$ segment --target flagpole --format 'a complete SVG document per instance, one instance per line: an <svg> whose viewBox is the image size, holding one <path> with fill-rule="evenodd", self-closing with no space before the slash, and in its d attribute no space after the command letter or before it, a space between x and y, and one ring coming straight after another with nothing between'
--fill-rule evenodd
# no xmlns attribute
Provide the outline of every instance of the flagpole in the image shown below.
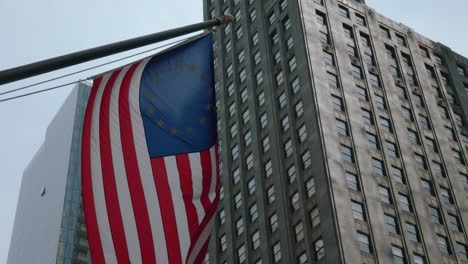
<svg viewBox="0 0 468 264"><path fill-rule="evenodd" d="M202 30L231 23L233 20L233 16L221 16L210 20L177 28L139 37L118 42L85 50L33 63L5 70L0 72L0 85L16 81L38 75L60 69L96 59L148 45L167 40L172 38Z"/></svg>

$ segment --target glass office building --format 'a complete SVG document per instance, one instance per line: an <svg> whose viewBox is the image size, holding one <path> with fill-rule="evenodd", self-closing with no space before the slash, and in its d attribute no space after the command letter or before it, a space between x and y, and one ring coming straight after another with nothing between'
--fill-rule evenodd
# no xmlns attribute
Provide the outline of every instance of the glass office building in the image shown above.
<svg viewBox="0 0 468 264"><path fill-rule="evenodd" d="M427 39L406 26L382 16L361 1L353 0L204 0L205 20L223 14L231 14L236 20L215 33L215 58L219 138L223 189L216 225L206 263L463 263L467 261L468 193L468 169L466 165L468 141L467 115L468 111L468 60L441 44Z"/></svg>

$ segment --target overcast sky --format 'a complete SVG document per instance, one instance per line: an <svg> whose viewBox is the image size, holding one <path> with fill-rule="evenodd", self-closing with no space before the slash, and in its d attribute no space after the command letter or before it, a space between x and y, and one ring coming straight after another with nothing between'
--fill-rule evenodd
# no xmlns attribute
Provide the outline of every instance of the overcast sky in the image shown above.
<svg viewBox="0 0 468 264"><path fill-rule="evenodd" d="M0 0L0 34L1 38L0 51L0 70L72 52L200 21L202 20L202 0L192 1L184 0L135 0L131 1L117 0L84 0L76 1L52 0L34 1L18 0L12 1ZM68 87L51 92L8 102L0 103L0 175L1 179L0 190L0 263L6 263L9 245L21 180L23 170L42 143L47 126L70 91ZM468 0L447 0L442 4L440 0L367 0L368 4L378 12L394 20L407 25L423 35L448 46L464 56L468 56L468 36L466 29L468 25L466 21L464 11L468 10ZM0 87L0 92L63 74L87 66L85 65ZM87 77L92 73L86 73L54 83L59 84ZM49 87L50 83L37 89ZM96 61L86 65L96 65Z"/></svg>

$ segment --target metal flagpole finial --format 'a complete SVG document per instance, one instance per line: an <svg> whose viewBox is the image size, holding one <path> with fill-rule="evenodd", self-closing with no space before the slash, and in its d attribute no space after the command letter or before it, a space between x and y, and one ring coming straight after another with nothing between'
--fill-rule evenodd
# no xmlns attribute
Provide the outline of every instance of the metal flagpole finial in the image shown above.
<svg viewBox="0 0 468 264"><path fill-rule="evenodd" d="M221 16L214 18L219 21L221 25L229 24L230 23L234 21L234 17L229 15L225 15Z"/></svg>

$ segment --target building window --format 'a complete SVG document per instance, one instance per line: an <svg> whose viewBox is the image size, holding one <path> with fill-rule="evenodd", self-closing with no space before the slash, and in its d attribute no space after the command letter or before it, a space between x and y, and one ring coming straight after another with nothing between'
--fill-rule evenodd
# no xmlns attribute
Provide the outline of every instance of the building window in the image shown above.
<svg viewBox="0 0 468 264"><path fill-rule="evenodd" d="M426 261L424 256L419 255L415 253L414 254L414 263L417 264L426 264Z"/></svg>
<svg viewBox="0 0 468 264"><path fill-rule="evenodd" d="M443 224L442 219L442 217L439 209L435 207L429 205L428 207L431 215L432 222L436 224Z"/></svg>
<svg viewBox="0 0 468 264"><path fill-rule="evenodd" d="M410 109L406 107L402 106L402 111L404 119L410 122L413 122L414 121L413 116Z"/></svg>
<svg viewBox="0 0 468 264"><path fill-rule="evenodd" d="M324 244L322 239L318 239L318 240L314 242L315 250L316 259L319 260L321 260L325 255L325 249Z"/></svg>
<svg viewBox="0 0 468 264"><path fill-rule="evenodd" d="M333 88L337 88L339 87L338 82L337 76L335 74L328 72L327 71L328 78L328 82L329 86Z"/></svg>
<svg viewBox="0 0 468 264"><path fill-rule="evenodd" d="M233 67L231 63L230 65L228 65L226 69L226 73L228 78L232 76L233 72Z"/></svg>
<svg viewBox="0 0 468 264"><path fill-rule="evenodd" d="M397 33L394 35L396 35L396 39L398 44L402 46L406 47L406 42L405 37Z"/></svg>
<svg viewBox="0 0 468 264"><path fill-rule="evenodd" d="M307 262L307 257L306 252L302 252L298 258L298 263L301 264L306 264Z"/></svg>
<svg viewBox="0 0 468 264"><path fill-rule="evenodd" d="M220 210L218 215L220 224L223 225L225 222L225 212L224 208Z"/></svg>
<svg viewBox="0 0 468 264"><path fill-rule="evenodd" d="M461 243L457 242L456 245L455 245L460 258L463 261L468 262L467 246Z"/></svg>
<svg viewBox="0 0 468 264"><path fill-rule="evenodd" d="M369 72L369 76L370 82L373 87L379 88L381 87L380 80L379 76L373 73Z"/></svg>
<svg viewBox="0 0 468 264"><path fill-rule="evenodd" d="M370 246L369 235L366 234L361 232L357 232L359 246L361 251L366 253L371 254L371 248Z"/></svg>
<svg viewBox="0 0 468 264"><path fill-rule="evenodd" d="M241 216L236 222L236 232L237 236L238 236L243 233L244 229L244 224L243 219Z"/></svg>
<svg viewBox="0 0 468 264"><path fill-rule="evenodd" d="M295 108L296 117L300 117L303 113L304 112L303 109L303 105L302 101L298 101L300 102L296 103Z"/></svg>
<svg viewBox="0 0 468 264"><path fill-rule="evenodd" d="M234 185L235 184L237 184L240 180L240 170L241 169L237 168L233 171L232 176Z"/></svg>
<svg viewBox="0 0 468 264"><path fill-rule="evenodd" d="M296 63L296 59L294 55L289 61L288 64L289 64L289 68L290 72L293 72L296 68L297 64Z"/></svg>
<svg viewBox="0 0 468 264"><path fill-rule="evenodd" d="M382 117L380 117L380 121L381 127L384 131L391 133L393 132L392 129L392 127L389 119Z"/></svg>
<svg viewBox="0 0 468 264"><path fill-rule="evenodd" d="M347 187L352 190L355 191L359 191L359 186L358 179L356 175L350 172L346 171L345 174L347 182Z"/></svg>
<svg viewBox="0 0 468 264"><path fill-rule="evenodd" d="M323 13L317 10L316 9L317 22L321 25L327 25L326 19L326 15Z"/></svg>
<svg viewBox="0 0 468 264"><path fill-rule="evenodd" d="M276 242L273 246L273 254L274 262L276 263L280 261L281 259L281 255L280 242Z"/></svg>
<svg viewBox="0 0 468 264"><path fill-rule="evenodd" d="M240 208L242 205L242 195L239 191L235 196L234 198L235 206L236 209Z"/></svg>
<svg viewBox="0 0 468 264"><path fill-rule="evenodd" d="M453 204L454 202L453 198L449 189L442 186L440 186L440 192L442 201L447 204Z"/></svg>
<svg viewBox="0 0 468 264"><path fill-rule="evenodd" d="M299 196L298 192L295 192L291 197L290 202L291 200L291 205L294 211L298 210L300 206L299 200Z"/></svg>
<svg viewBox="0 0 468 264"><path fill-rule="evenodd" d="M460 224L458 217L454 215L449 213L448 216L448 220L450 225L452 229L453 230L457 232L461 232L463 231Z"/></svg>
<svg viewBox="0 0 468 264"><path fill-rule="evenodd" d="M233 146L231 150L232 160L236 160L237 159L239 154L238 153L238 146L237 144Z"/></svg>
<svg viewBox="0 0 468 264"><path fill-rule="evenodd" d="M372 66L375 65L375 61L373 55L366 52L364 55L364 60L366 63L367 64Z"/></svg>
<svg viewBox="0 0 468 264"><path fill-rule="evenodd" d="M365 17L361 15L356 13L356 23L361 26L365 26L364 27L366 26L366 22Z"/></svg>
<svg viewBox="0 0 468 264"><path fill-rule="evenodd" d="M283 131L287 131L288 130L290 126L289 125L289 119L288 115L286 115L281 119L281 123L283 130Z"/></svg>
<svg viewBox="0 0 468 264"><path fill-rule="evenodd" d="M291 82L291 86L292 92L294 95L298 93L300 89L300 85L299 80L297 77Z"/></svg>
<svg viewBox="0 0 468 264"><path fill-rule="evenodd" d="M387 204L391 204L392 202L389 188L385 187L381 185L378 185L378 188L380 196L381 201Z"/></svg>
<svg viewBox="0 0 468 264"><path fill-rule="evenodd" d="M254 57L254 61L255 65L259 65L261 61L261 56L260 51L256 51L258 52L255 52Z"/></svg>
<svg viewBox="0 0 468 264"><path fill-rule="evenodd" d="M411 207L409 199L407 195L400 193L398 195L399 199L399 203L402 210L409 212L412 212L412 207Z"/></svg>
<svg viewBox="0 0 468 264"><path fill-rule="evenodd" d="M264 113L260 116L260 120L261 128L265 128L267 125L268 124L267 115L268 114Z"/></svg>
<svg viewBox="0 0 468 264"><path fill-rule="evenodd" d="M291 22L289 18L290 17L286 17L283 21L284 30L287 31L291 26Z"/></svg>
<svg viewBox="0 0 468 264"><path fill-rule="evenodd" d="M361 112L364 120L364 124L365 123L369 125L373 125L374 124L374 120L373 119L372 114L369 110L362 108L361 107Z"/></svg>
<svg viewBox="0 0 468 264"><path fill-rule="evenodd" d="M373 134L369 132L365 133L367 134L367 140L370 148L377 150L380 148L378 140L376 136L376 135Z"/></svg>
<svg viewBox="0 0 468 264"><path fill-rule="evenodd" d="M263 81L263 76L262 71L258 71L260 72L257 72L256 77L256 83L258 87Z"/></svg>
<svg viewBox="0 0 468 264"><path fill-rule="evenodd" d="M296 238L296 242L298 242L304 239L303 225L302 222L297 223L294 227L294 229Z"/></svg>
<svg viewBox="0 0 468 264"><path fill-rule="evenodd" d="M371 47L370 39L368 35L364 33L360 32L360 39L363 46L367 47Z"/></svg>
<svg viewBox="0 0 468 264"><path fill-rule="evenodd" d="M283 72L281 71L277 74L276 75L276 82L277 86L279 86L283 83L284 79Z"/></svg>
<svg viewBox="0 0 468 264"><path fill-rule="evenodd" d="M270 186L267 190L268 203L271 204L275 201L275 192L273 184L272 186Z"/></svg>
<svg viewBox="0 0 468 264"><path fill-rule="evenodd" d="M394 234L398 234L400 233L399 231L397 222L396 217L391 215L385 214L385 220L388 233L389 232Z"/></svg>
<svg viewBox="0 0 468 264"><path fill-rule="evenodd" d="M395 143L388 141L386 141L386 142L388 153L390 156L395 158L399 157L399 153Z"/></svg>
<svg viewBox="0 0 468 264"><path fill-rule="evenodd" d="M347 123L345 121L338 119L336 119L336 125L338 130L338 134L345 137L349 136L349 133Z"/></svg>
<svg viewBox="0 0 468 264"><path fill-rule="evenodd" d="M427 117L422 115L419 115L420 120L420 124L422 128L431 129L429 121Z"/></svg>
<svg viewBox="0 0 468 264"><path fill-rule="evenodd" d="M405 225L407 231L409 236L409 239L413 241L419 242L420 240L418 230L416 225L412 223L406 222Z"/></svg>
<svg viewBox="0 0 468 264"><path fill-rule="evenodd" d="M389 29L381 25L380 26L380 32L381 36L385 37L386 38L391 39L391 37Z"/></svg>
<svg viewBox="0 0 468 264"><path fill-rule="evenodd" d="M358 79L363 79L363 76L362 71L360 67L353 64L351 65L352 67L352 72L354 77Z"/></svg>
<svg viewBox="0 0 468 264"><path fill-rule="evenodd" d="M241 95L241 102L244 103L245 103L248 97L247 89L246 88L242 90Z"/></svg>
<svg viewBox="0 0 468 264"><path fill-rule="evenodd" d="M278 226L278 218L276 212L272 214L269 219L270 223L271 231L273 232L277 230Z"/></svg>
<svg viewBox="0 0 468 264"><path fill-rule="evenodd" d="M380 176L384 176L386 175L384 167L384 164L382 160L376 158L372 158L373 171L378 175Z"/></svg>
<svg viewBox="0 0 468 264"><path fill-rule="evenodd" d="M303 124L298 130L298 137L300 142L303 143L307 138L307 132L305 124Z"/></svg>
<svg viewBox="0 0 468 264"><path fill-rule="evenodd" d="M310 156L310 152L308 150L302 154L301 158L304 169L307 169L311 164Z"/></svg>
<svg viewBox="0 0 468 264"><path fill-rule="evenodd" d="M227 248L227 241L226 236L224 233L220 238L220 248L221 252L224 252Z"/></svg>
<svg viewBox="0 0 468 264"><path fill-rule="evenodd" d="M438 150L437 146L435 142L432 138L426 137L425 136L426 141L426 145L430 151L434 151L432 152L438 153Z"/></svg>
<svg viewBox="0 0 468 264"><path fill-rule="evenodd" d="M238 40L241 39L242 35L243 37L243 32L242 27L239 27L236 31L236 36Z"/></svg>
<svg viewBox="0 0 468 264"><path fill-rule="evenodd" d="M431 182L425 179L421 179L421 183L423 187L423 190L425 194L431 196L435 196L435 194L433 186Z"/></svg>
<svg viewBox="0 0 468 264"><path fill-rule="evenodd" d="M252 153L250 153L246 158L246 164L247 170L253 169L252 168L254 164L254 158Z"/></svg>
<svg viewBox="0 0 468 264"><path fill-rule="evenodd" d="M408 129L408 133L410 140L410 142L414 144L419 145L421 144L420 141L418 134L413 130L412 129Z"/></svg>
<svg viewBox="0 0 468 264"><path fill-rule="evenodd" d="M313 228L318 226L320 224L320 220L318 208L316 207L315 207L311 210L310 214L312 225Z"/></svg>
<svg viewBox="0 0 468 264"><path fill-rule="evenodd" d="M243 123L243 124L247 124L249 122L250 118L250 114L249 109L247 109L242 113Z"/></svg>
<svg viewBox="0 0 468 264"><path fill-rule="evenodd" d="M352 205L353 215L354 219L360 220L361 221L365 221L365 218L364 211L362 203L353 200L351 201Z"/></svg>
<svg viewBox="0 0 468 264"><path fill-rule="evenodd" d="M264 166L265 172L267 178L272 175L272 171L273 171L272 167L272 163L271 160L268 160L265 164Z"/></svg>
<svg viewBox="0 0 468 264"><path fill-rule="evenodd" d="M406 183L405 178L404 178L402 169L398 168L394 166L392 166L392 178L397 182L401 184L405 184Z"/></svg>
<svg viewBox="0 0 468 264"><path fill-rule="evenodd" d="M451 252L447 238L445 236L438 234L436 234L438 243L440 249L443 254L450 255L451 253Z"/></svg>
<svg viewBox="0 0 468 264"><path fill-rule="evenodd" d="M256 189L255 178L252 177L248 182L248 189L249 195L253 195L255 193Z"/></svg>
<svg viewBox="0 0 468 264"><path fill-rule="evenodd" d="M355 46L348 44L347 45L347 52L349 56L355 58L357 57L356 52L357 54Z"/></svg>
<svg viewBox="0 0 468 264"><path fill-rule="evenodd" d="M296 178L296 169L294 165L291 165L288 169L287 171L289 182L290 183L294 182L294 181Z"/></svg>
<svg viewBox="0 0 468 264"><path fill-rule="evenodd" d="M270 148L270 145L269 138L267 135L264 139L263 137L262 144L263 152L267 152Z"/></svg>
<svg viewBox="0 0 468 264"><path fill-rule="evenodd" d="M294 151L294 150L291 139L287 139L289 140L285 142L287 143L284 143L284 152L286 153L286 157L287 157L291 156Z"/></svg>
<svg viewBox="0 0 468 264"><path fill-rule="evenodd" d="M257 230L252 234L251 238L253 250L255 250L259 248L261 244L261 242L259 230Z"/></svg>
<svg viewBox="0 0 468 264"><path fill-rule="evenodd" d="M314 179L312 176L306 183L306 187L307 195L309 198L313 196L311 195L314 195L316 190L315 189L315 184Z"/></svg>
<svg viewBox="0 0 468 264"><path fill-rule="evenodd" d="M254 204L249 208L249 211L251 222L254 222L258 217L257 206L258 205Z"/></svg>
<svg viewBox="0 0 468 264"><path fill-rule="evenodd" d="M365 101L369 101L369 96L368 98L367 90L364 88L358 85L357 88L357 92L358 98Z"/></svg>
<svg viewBox="0 0 468 264"><path fill-rule="evenodd" d="M341 98L337 96L333 95L332 96L332 102L334 110L340 112L344 111L343 102Z"/></svg>
<svg viewBox="0 0 468 264"><path fill-rule="evenodd" d="M246 260L245 246L242 244L237 250L238 262L240 263L244 263Z"/></svg>
<svg viewBox="0 0 468 264"><path fill-rule="evenodd" d="M342 144L340 145L341 151L341 156L344 161L348 162L353 163L354 161L353 153L351 147Z"/></svg>
<svg viewBox="0 0 468 264"><path fill-rule="evenodd" d="M237 125L235 122L230 128L230 132L231 138L234 138L237 134Z"/></svg>
<svg viewBox="0 0 468 264"><path fill-rule="evenodd" d="M392 245L392 249L393 261L394 264L405 264L406 262L405 256L403 250L404 249L400 247L395 245Z"/></svg>
<svg viewBox="0 0 468 264"><path fill-rule="evenodd" d="M319 33L320 41L324 44L329 44L330 42L329 36L328 33L321 31L319 31Z"/></svg>
<svg viewBox="0 0 468 264"><path fill-rule="evenodd" d="M273 12L268 16L268 20L271 26L272 25L273 25L276 20L276 16L274 12Z"/></svg>
<svg viewBox="0 0 468 264"><path fill-rule="evenodd" d="M418 168L422 169L423 170L427 170L427 165L425 157L417 153L415 153L415 157Z"/></svg>
<svg viewBox="0 0 468 264"><path fill-rule="evenodd" d="M452 149L453 153L453 156L458 163L464 165L465 163L465 162L462 156L461 152L455 149Z"/></svg>
<svg viewBox="0 0 468 264"><path fill-rule="evenodd" d="M333 54L326 51L323 51L323 57L326 65L333 66L335 66L335 62Z"/></svg>
<svg viewBox="0 0 468 264"><path fill-rule="evenodd" d="M375 95L375 100L377 107L382 109L386 109L386 105L384 97L380 95L376 94Z"/></svg>
<svg viewBox="0 0 468 264"><path fill-rule="evenodd" d="M457 64L457 70L460 75L465 76L466 74L464 66L460 65Z"/></svg>
<svg viewBox="0 0 468 264"><path fill-rule="evenodd" d="M256 19L256 10L254 9L252 9L250 13L250 18L251 22L254 22Z"/></svg>
<svg viewBox="0 0 468 264"><path fill-rule="evenodd" d="M427 48L422 46L419 46L421 55L426 58L430 58L429 52Z"/></svg>
<svg viewBox="0 0 468 264"><path fill-rule="evenodd" d="M339 13L342 17L349 18L349 11L346 7L339 5Z"/></svg>

